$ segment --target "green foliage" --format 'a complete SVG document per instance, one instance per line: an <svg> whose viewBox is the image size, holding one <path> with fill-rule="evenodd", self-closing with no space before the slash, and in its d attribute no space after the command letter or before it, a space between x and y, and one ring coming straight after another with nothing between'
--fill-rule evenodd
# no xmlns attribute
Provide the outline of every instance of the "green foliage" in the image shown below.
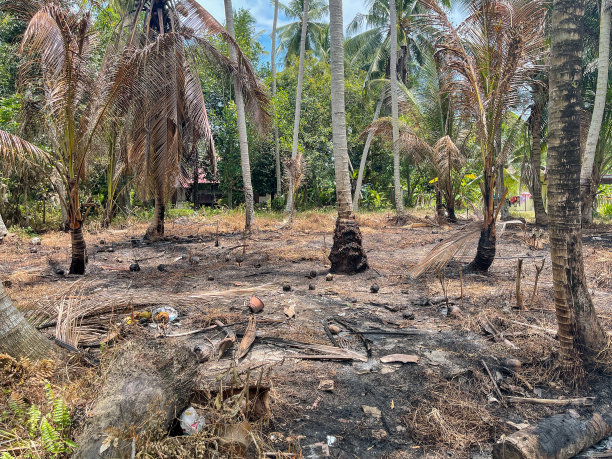
<svg viewBox="0 0 612 459"><path fill-rule="evenodd" d="M76 444L69 439L72 421L69 409L63 399L55 395L49 383L45 384L46 403L41 408L34 404L28 407L23 399L19 397L13 397L9 399L8 406L11 413L5 413L5 417L9 420L9 430L0 429L0 459L6 459L13 458L11 452L17 449L22 449L28 452L23 457L46 457L53 458L64 457L76 448Z"/></svg>
<svg viewBox="0 0 612 459"><path fill-rule="evenodd" d="M603 205L599 210L600 215L607 218L612 217L612 203L607 203Z"/></svg>

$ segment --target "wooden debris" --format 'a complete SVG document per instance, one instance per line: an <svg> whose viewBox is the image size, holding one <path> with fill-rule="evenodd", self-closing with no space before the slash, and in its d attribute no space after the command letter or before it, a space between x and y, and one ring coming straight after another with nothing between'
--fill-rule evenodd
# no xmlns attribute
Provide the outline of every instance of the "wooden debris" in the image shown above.
<svg viewBox="0 0 612 459"><path fill-rule="evenodd" d="M593 405L594 397L584 397L568 399L549 399L535 398L513 397L508 396L507 399L509 402L516 403L526 403L546 405L563 406L589 406Z"/></svg>
<svg viewBox="0 0 612 459"><path fill-rule="evenodd" d="M104 457L130 457L132 446L132 438L149 435L153 432L166 432L178 412L188 405L197 373L197 363L192 352L185 348L166 341L152 341L144 340L130 342L121 350L111 364L97 399L84 421L83 430L77 439L79 447L72 457L82 459Z"/></svg>
<svg viewBox="0 0 612 459"><path fill-rule="evenodd" d="M380 419L382 414L380 409L379 408L365 405L362 405L362 409L364 413L378 419Z"/></svg>
<svg viewBox="0 0 612 459"><path fill-rule="evenodd" d="M506 437L502 437L499 442L494 445L492 458L497 459L568 459L574 456L610 435L612 428L599 413L595 413L592 418L583 422L567 414L561 414L553 416L542 421L535 426L520 430Z"/></svg>
<svg viewBox="0 0 612 459"><path fill-rule="evenodd" d="M534 299L537 292L537 288L539 277L544 267L545 261L545 259L542 259L542 263L539 267L536 262L536 265L535 263L536 273L533 290L531 295L529 307L531 308L533 305Z"/></svg>
<svg viewBox="0 0 612 459"><path fill-rule="evenodd" d="M284 307L284 314L290 319L294 317L296 313L295 312L295 308L293 304Z"/></svg>
<svg viewBox="0 0 612 459"><path fill-rule="evenodd" d="M243 358L247 354L255 339L256 335L256 321L255 317L251 317L247 328L244 336L239 346L237 356L238 359Z"/></svg>
<svg viewBox="0 0 612 459"><path fill-rule="evenodd" d="M517 349L517 346L504 337L501 332L500 333L489 319L485 317L485 318L480 320L480 324L484 331L493 337L496 342L501 342L507 346L513 349Z"/></svg>
<svg viewBox="0 0 612 459"><path fill-rule="evenodd" d="M517 259L516 282L515 292L516 298L516 305L517 309L524 310L525 308L523 301L522 293L521 288L521 281L522 269L523 259L519 258Z"/></svg>
<svg viewBox="0 0 612 459"><path fill-rule="evenodd" d="M402 354L391 354L380 358L381 363L417 363L419 359L418 355Z"/></svg>
<svg viewBox="0 0 612 459"><path fill-rule="evenodd" d="M221 341L218 345L217 358L220 359L223 355L233 344L236 340L236 336L234 332L230 328L226 326L219 320L215 320L216 325L223 330L227 337Z"/></svg>
<svg viewBox="0 0 612 459"><path fill-rule="evenodd" d="M318 386L318 389L324 391L333 392L334 388L334 381L330 379L326 380L321 380Z"/></svg>
<svg viewBox="0 0 612 459"><path fill-rule="evenodd" d="M498 385L484 360L480 360L490 378L497 393L500 399L500 403L504 403L504 397L501 392Z"/></svg>

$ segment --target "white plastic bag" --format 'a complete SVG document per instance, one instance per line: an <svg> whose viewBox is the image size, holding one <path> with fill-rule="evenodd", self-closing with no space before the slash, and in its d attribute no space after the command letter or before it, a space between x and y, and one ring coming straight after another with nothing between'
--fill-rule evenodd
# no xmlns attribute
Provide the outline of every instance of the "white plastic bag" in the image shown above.
<svg viewBox="0 0 612 459"><path fill-rule="evenodd" d="M181 415L179 418L181 428L185 436L186 435L193 435L197 433L204 425L204 421L192 406L189 406Z"/></svg>

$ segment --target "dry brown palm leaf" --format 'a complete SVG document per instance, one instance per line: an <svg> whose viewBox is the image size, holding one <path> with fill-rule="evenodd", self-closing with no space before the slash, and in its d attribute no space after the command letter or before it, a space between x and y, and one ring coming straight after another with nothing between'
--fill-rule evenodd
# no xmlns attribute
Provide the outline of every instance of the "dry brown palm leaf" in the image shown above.
<svg viewBox="0 0 612 459"><path fill-rule="evenodd" d="M450 261L455 255L477 240L482 229L482 222L475 222L464 226L453 235L436 245L427 255L427 256L408 272L411 277L416 278L427 272L436 272L442 270Z"/></svg>
<svg viewBox="0 0 612 459"><path fill-rule="evenodd" d="M237 358L240 359L244 357L248 352L254 341L256 336L256 317L251 317L243 338L240 343L237 353Z"/></svg>
<svg viewBox="0 0 612 459"><path fill-rule="evenodd" d="M400 135L398 140L401 154L411 157L414 161L419 162L423 161L427 158L431 158L433 154L433 150L431 146L420 137L414 133L409 124L403 120L399 120L399 129ZM374 135L383 137L392 142L392 121L391 117L381 117L368 126L362 135L372 132Z"/></svg>
<svg viewBox="0 0 612 459"><path fill-rule="evenodd" d="M50 158L49 154L40 148L18 136L14 135L0 129L0 158L2 159L3 165L12 165L18 158L22 160L29 160L29 162L47 162Z"/></svg>

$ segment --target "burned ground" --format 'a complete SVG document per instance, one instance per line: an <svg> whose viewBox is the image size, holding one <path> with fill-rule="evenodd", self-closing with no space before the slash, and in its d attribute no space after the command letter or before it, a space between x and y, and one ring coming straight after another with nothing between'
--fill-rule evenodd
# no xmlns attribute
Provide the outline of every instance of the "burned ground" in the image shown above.
<svg viewBox="0 0 612 459"><path fill-rule="evenodd" d="M224 421L224 390L241 386L267 388L269 412L255 416L240 415L250 423L255 441L232 454L249 456L281 451L317 458L329 453L333 457L465 457L489 453L495 440L516 430L516 426L572 409L583 415L610 408L609 378L601 368L587 374L585 382L576 389L562 380L558 366L550 259L546 235L509 227L498 240L497 257L488 275L459 273L461 265L470 261L475 244L453 261L439 277L435 272L414 280L406 273L438 242L460 227L430 227L421 222L397 227L385 214L365 214L358 217L371 270L356 275L327 277L334 224L333 214L300 214L292 229L281 229L279 220L260 217L257 230L247 238L240 231L240 216L219 216L208 219L180 218L168 224L166 240L142 243L143 223L87 233L89 255L88 273L82 278L57 274L68 266L68 235L59 232L42 236L42 245L32 245L27 237L10 236L0 248L0 272L11 297L46 332L74 342L74 331L79 329L78 344L91 361L102 360L102 369L77 370L71 378L65 374L55 381L75 409L76 433L91 406L109 355L133 339L167 340L210 351L209 358L200 363L195 385L201 412L210 427ZM612 330L609 227L585 231L585 265L595 304L606 329ZM256 318L257 337L244 359L233 360L231 348L217 360L218 343L227 335L214 321L221 320L241 341L251 316L246 303L255 294L266 304ZM168 437L137 446L157 457L169 457L192 449L195 437ZM508 396L547 398L595 397L593 406L557 406L509 403ZM180 313L177 320L161 327L137 318L137 312L170 305ZM312 359L318 348L309 345L333 346L355 351L363 360ZM518 257L524 258L522 288L526 311L515 309L515 270ZM392 354L417 355L418 363L382 363L380 358ZM545 260L536 295L531 299L537 264ZM208 439L216 445L223 436L218 428ZM141 270L129 272L129 266L137 261ZM328 333L332 324L339 329L339 334ZM198 454L213 455L200 445ZM215 446L216 455L231 454ZM321 382L333 380L333 391ZM56 326L58 307L64 314Z"/></svg>

